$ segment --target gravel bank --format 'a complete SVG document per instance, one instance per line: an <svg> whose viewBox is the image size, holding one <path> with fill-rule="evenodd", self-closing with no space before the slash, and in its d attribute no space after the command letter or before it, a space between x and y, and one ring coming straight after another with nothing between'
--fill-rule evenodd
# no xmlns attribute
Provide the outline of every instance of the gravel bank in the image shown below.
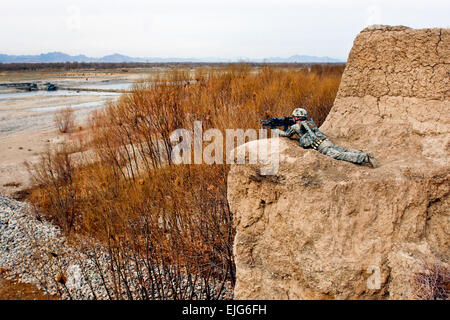
<svg viewBox="0 0 450 320"><path fill-rule="evenodd" d="M22 282L34 284L45 292L52 294L60 294L63 298L86 299L94 299L94 293L82 276L82 271L90 271L89 277L94 285L97 298L107 298L106 292L100 284L100 275L96 274L93 263L83 254L68 246L65 239L58 228L50 223L37 218L33 213L30 205L10 199L0 195L0 265L9 279L16 279ZM65 284L60 286L57 282L58 278L66 278Z"/></svg>
<svg viewBox="0 0 450 320"><path fill-rule="evenodd" d="M3 271L3 276L9 279L14 279L22 282L34 284L40 289L47 293L60 295L64 299L105 299L114 298L112 273L108 271L111 267L111 261L109 256L103 248L97 247L94 253L92 245L88 250L70 247L58 227L37 217L29 204L16 201L0 195L0 267ZM139 299L142 289L135 271L135 266L130 263L127 270L122 270L128 277L129 293L123 288L123 295ZM228 282L225 286L222 298L229 299L233 297L231 286ZM172 296L170 283L165 283L163 279L157 279L161 283L166 296ZM201 299L205 298L204 294L199 292L196 296ZM210 290L215 290L214 284L210 284ZM197 290L201 288L200 282L196 286ZM182 283L187 286L185 278ZM159 295L154 295L157 300Z"/></svg>

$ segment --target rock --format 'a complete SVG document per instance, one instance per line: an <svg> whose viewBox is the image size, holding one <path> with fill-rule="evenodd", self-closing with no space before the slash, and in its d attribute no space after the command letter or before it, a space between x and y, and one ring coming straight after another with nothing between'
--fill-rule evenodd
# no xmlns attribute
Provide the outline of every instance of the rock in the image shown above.
<svg viewBox="0 0 450 320"><path fill-rule="evenodd" d="M450 168L449 164L450 142L450 29L426 29L416 30L404 27L374 26L362 31L355 39L333 108L321 128L331 140L345 147L374 151L380 164L380 168L374 169L332 159L312 150L301 149L297 142L284 138L279 141L279 168L275 175L263 175L258 165L233 165L228 176L228 200L235 217L236 234L234 248L237 281L234 294L236 299L411 299L415 298L412 280L415 272L420 272L421 260L437 261L448 268L450 243L449 216ZM257 153L256 142L251 142L241 147ZM264 139L263 144L273 143Z"/></svg>

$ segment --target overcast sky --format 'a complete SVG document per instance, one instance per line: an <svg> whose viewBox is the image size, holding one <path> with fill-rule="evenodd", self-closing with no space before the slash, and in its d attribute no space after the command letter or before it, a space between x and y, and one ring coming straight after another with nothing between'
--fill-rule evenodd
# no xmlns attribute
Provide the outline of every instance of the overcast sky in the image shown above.
<svg viewBox="0 0 450 320"><path fill-rule="evenodd" d="M239 0L216 1L212 0L73 0L38 0L34 1L16 0L0 0L0 53L13 54L36 54L53 51L60 51L71 54L84 54L95 57L116 53L137 57L208 57L243 58L286 57L296 54L323 56L346 59L355 36L367 25L376 24L404 25L416 28L433 27L450 27L450 0L365 1Z"/></svg>

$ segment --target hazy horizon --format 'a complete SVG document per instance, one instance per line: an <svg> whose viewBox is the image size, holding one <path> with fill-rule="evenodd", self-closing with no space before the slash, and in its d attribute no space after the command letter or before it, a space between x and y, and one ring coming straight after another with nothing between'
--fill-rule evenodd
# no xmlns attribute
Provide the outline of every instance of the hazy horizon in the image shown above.
<svg viewBox="0 0 450 320"><path fill-rule="evenodd" d="M184 2L180 0L140 2L136 0L59 1L42 0L38 2L18 0L0 2L0 27L3 31L0 46L0 53L12 55L33 55L50 52L62 52L72 55L82 54L91 57L100 57L116 53L132 57L193 58L218 57L228 59L244 58L257 59L272 57L289 57L293 55L306 55L346 60L354 38L364 27L373 24L405 25L412 28L449 27L450 4L443 1L311 1L275 0L247 1L207 1L199 0Z"/></svg>
<svg viewBox="0 0 450 320"><path fill-rule="evenodd" d="M119 55L134 59L183 59L204 60L211 59L237 61L241 60L244 61L256 62L267 59L282 59L286 60L293 57L300 57L302 58L307 57L328 59L337 61L330 61L333 62L341 62L345 63L347 59L337 59L333 57L325 56L315 56L299 54L294 54L290 56L285 56L281 57L279 56L259 58L245 57L233 57L227 58L215 56L216 57L158 57L154 56L150 57L136 57L125 55L119 52L113 52L103 56L91 56L81 53L74 55L69 54L71 57L82 56L87 58L98 59L106 58L106 57ZM53 51L51 52L44 52L36 54L23 54L19 55L11 54L6 54L9 56L16 56L20 57L33 56L31 57L38 56L55 54L68 54L65 52L57 51ZM0 52L0 56L5 53Z"/></svg>

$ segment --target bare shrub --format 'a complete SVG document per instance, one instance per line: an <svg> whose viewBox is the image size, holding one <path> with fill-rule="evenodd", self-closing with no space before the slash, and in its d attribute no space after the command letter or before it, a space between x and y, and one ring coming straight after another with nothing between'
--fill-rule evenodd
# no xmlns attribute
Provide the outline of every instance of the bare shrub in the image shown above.
<svg viewBox="0 0 450 320"><path fill-rule="evenodd" d="M48 150L46 153L42 154L39 162L33 165L25 163L35 185L40 186L32 192L30 196L30 201L41 207L46 207L46 214L67 232L70 232L74 225L77 213L76 206L79 194L75 189L74 180L75 168L71 159L70 154L73 152L65 145L58 150L54 151Z"/></svg>
<svg viewBox="0 0 450 320"><path fill-rule="evenodd" d="M75 127L75 115L73 110L71 107L67 107L56 111L54 118L54 122L61 133L69 133L74 131Z"/></svg>
<svg viewBox="0 0 450 320"><path fill-rule="evenodd" d="M413 285L415 293L418 299L429 300L445 300L449 299L450 293L450 270L445 266L436 262L433 263L425 262L422 265L423 271L419 273L415 273L413 277Z"/></svg>

